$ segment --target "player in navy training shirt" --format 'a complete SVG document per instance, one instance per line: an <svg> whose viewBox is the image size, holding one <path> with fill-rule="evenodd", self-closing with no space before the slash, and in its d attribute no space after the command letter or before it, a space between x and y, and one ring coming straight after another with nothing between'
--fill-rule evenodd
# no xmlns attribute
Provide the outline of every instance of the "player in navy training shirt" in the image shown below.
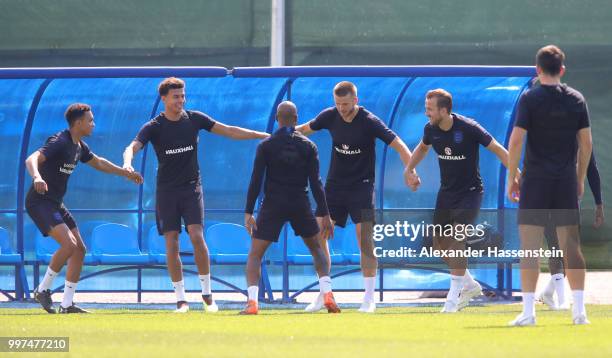
<svg viewBox="0 0 612 358"><path fill-rule="evenodd" d="M153 145L158 161L156 200L156 222L159 234L165 236L167 263L168 269L177 299L177 312L182 313L187 312L189 307L185 298L185 291L179 249L178 236L181 229L182 218L194 248L194 256L201 284L203 301L208 312L216 312L218 308L213 299L211 291L209 254L204 239L202 220L204 215L203 193L197 155L198 151L199 133L201 129L220 135L235 139L264 139L268 134L232 126L228 126L214 120L204 113L184 109L185 100L185 83L180 79L172 77L162 81L158 88L165 110L159 115L143 125L136 137L123 152L124 168L133 171L132 164L133 156L149 142Z"/></svg>
<svg viewBox="0 0 612 358"><path fill-rule="evenodd" d="M61 245L53 255L41 284L34 291L34 297L48 313L56 313L51 297L52 282L68 261L63 299L58 313L88 313L83 309L73 304L73 298L80 275L86 250L75 220L63 203L63 198L67 190L68 180L79 162L86 163L94 168L103 172L123 176L138 184L143 183L140 174L123 169L92 153L82 138L91 135L95 126L90 105L76 103L69 106L65 114L69 128L49 137L43 146L30 155L26 161L26 167L33 180L27 195L25 204L27 212L44 237L50 236Z"/></svg>
<svg viewBox="0 0 612 358"><path fill-rule="evenodd" d="M573 295L572 319L574 324L588 324L584 302L585 263L580 246L578 201L584 191L584 182L592 150L592 139L587 104L581 93L560 82L565 70L564 63L565 55L557 46L549 45L540 49L536 56L536 67L540 84L524 93L519 100L515 124L510 138L509 153L508 197L513 201L519 201L518 221L521 248L527 250L540 250L545 226L551 222L556 228L560 248L563 252L564 265ZM534 294L539 274L539 258L521 258L521 283L523 295L523 312L509 325L522 326L535 324L535 313ZM527 143L520 186L510 169L518 167L525 137Z"/></svg>
<svg viewBox="0 0 612 358"><path fill-rule="evenodd" d="M403 163L407 166L411 155L410 151L403 141L378 118L363 107L358 106L357 88L352 82L344 81L337 84L333 91L335 106L324 110L314 119L296 129L306 135L325 128L332 136L331 160L325 187L326 197L332 219L337 226L344 227L349 214L356 225L356 234L361 253L361 267L364 278L365 294L359 312L370 313L375 312L374 292L377 264L377 260L373 252L372 231L374 220L375 145L377 137L398 152ZM312 312L323 308L323 298L320 294L315 301L307 307L306 311ZM322 244L329 255L329 250L326 240L321 240ZM404 171L404 177L407 183L408 171Z"/></svg>
<svg viewBox="0 0 612 358"><path fill-rule="evenodd" d="M333 232L333 226L329 214L322 183L319 174L319 160L317 148L314 143L295 130L297 119L297 109L292 102L286 101L279 104L277 111L278 128L272 136L258 145L248 192L245 210L245 225L252 237L247 266L248 301L246 307L240 314L257 314L258 285L260 278L261 259L272 242L277 242L284 223L289 221L296 235L301 237L311 253L316 271L319 277L320 292L324 297L324 304L330 313L340 313L331 289L330 266L329 259L319 242L319 237L326 240ZM317 211L323 215L321 231L311 208L308 193L309 184L317 205ZM261 190L261 186L265 176L263 201L256 220L253 215L256 200Z"/></svg>
<svg viewBox="0 0 612 358"><path fill-rule="evenodd" d="M414 151L408 169L414 169L425 156L432 145L438 157L441 183L437 197L434 215L434 224L442 228L451 225L456 228L454 232L467 232L468 225L473 225L478 215L484 189L479 170L479 148L481 144L495 154L503 164L507 166L508 152L482 126L473 120L452 112L452 95L443 89L438 89L427 92L425 103L425 113L430 122L425 125L423 138ZM450 268L451 284L443 310L444 313L453 313L467 306L472 298L482 294L482 288L472 277L467 267L467 258L463 257L443 258ZM465 250L465 241L440 235L443 230L438 230L438 234L434 231L434 248L444 250ZM420 185L420 178L416 175L411 174L409 180L411 185L416 186Z"/></svg>

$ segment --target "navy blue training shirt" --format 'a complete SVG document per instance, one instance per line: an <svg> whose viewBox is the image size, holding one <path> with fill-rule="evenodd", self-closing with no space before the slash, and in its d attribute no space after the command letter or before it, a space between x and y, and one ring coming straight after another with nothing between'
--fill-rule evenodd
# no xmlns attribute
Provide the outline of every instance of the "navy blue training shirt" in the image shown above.
<svg viewBox="0 0 612 358"><path fill-rule="evenodd" d="M492 136L479 124L474 120L452 112L453 126L447 131L443 131L437 126L433 126L429 123L425 125L422 142L427 145L432 145L438 155L441 183L440 191L458 194L475 191L482 192L483 188L482 179L479 172L479 145L488 146L492 140Z"/></svg>
<svg viewBox="0 0 612 358"><path fill-rule="evenodd" d="M81 140L76 145L73 141L69 130L66 129L48 138L43 146L37 150L44 155L46 159L39 167L39 172L43 180L47 183L48 191L42 195L37 193L32 185L29 190L26 201L30 202L38 200L51 200L58 203L62 203L67 189L67 185L69 178L79 161L85 163L91 160L94 155L90 150L87 144Z"/></svg>
<svg viewBox="0 0 612 358"><path fill-rule="evenodd" d="M539 85L523 93L518 104L515 126L527 130L527 142L524 161L523 174L524 178L555 179L576 177L577 147L578 149L577 133L580 129L590 127L587 104L581 93L563 83L559 85Z"/></svg>
<svg viewBox="0 0 612 358"><path fill-rule="evenodd" d="M308 187L309 182L317 205L317 212L324 216L329 213L319 172L319 159L316 145L311 141L292 127L281 127L271 136L260 143L257 148L252 175L248 191L245 212L252 214L254 210L256 200L261 188L261 184L265 173L264 195L266 200L277 202L291 202L297 199L307 199Z"/></svg>
<svg viewBox="0 0 612 358"><path fill-rule="evenodd" d="M331 107L322 111L310 124L311 129L317 131L323 129L329 130L332 138L332 149L331 160L326 185L331 188L347 188L360 183L374 183L375 177L375 141L377 137L382 140L388 145L396 138L396 134L392 131L377 117L363 107L359 107L358 112L351 123L345 122L335 107Z"/></svg>
<svg viewBox="0 0 612 358"><path fill-rule="evenodd" d="M157 190L169 190L200 184L200 175L197 155L198 151L199 133L201 129L211 131L215 123L213 119L204 113L195 111L184 111L178 121L170 121L162 113L144 125L136 136L135 140L145 145L150 141L152 144L158 159Z"/></svg>

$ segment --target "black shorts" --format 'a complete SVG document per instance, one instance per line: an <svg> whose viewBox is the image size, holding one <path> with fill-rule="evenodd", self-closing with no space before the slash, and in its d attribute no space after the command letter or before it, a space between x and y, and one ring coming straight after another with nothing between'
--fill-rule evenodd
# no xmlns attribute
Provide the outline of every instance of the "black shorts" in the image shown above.
<svg viewBox="0 0 612 358"><path fill-rule="evenodd" d="M370 183L363 183L347 188L338 188L326 186L325 189L326 198L331 218L337 226L345 227L349 214L353 223L372 222L373 224L375 220L374 209L374 186Z"/></svg>
<svg viewBox="0 0 612 358"><path fill-rule="evenodd" d="M468 192L459 194L439 191L437 197L433 221L434 225L444 225L456 223L459 224L473 224L478 216L483 196L483 192L479 191Z"/></svg>
<svg viewBox="0 0 612 358"><path fill-rule="evenodd" d="M204 214L203 192L201 184L197 186L174 190L162 191L157 191L156 196L156 221L158 232L162 236L165 232L174 231L181 232L181 220L182 218L186 229L189 225L198 224L202 225Z"/></svg>
<svg viewBox="0 0 612 358"><path fill-rule="evenodd" d="M556 180L522 178L520 186L520 192L518 216L518 225L555 226L564 226L579 225L580 219L578 203L577 186L577 182L575 178L562 179Z"/></svg>
<svg viewBox="0 0 612 358"><path fill-rule="evenodd" d="M47 200L39 200L30 202L26 201L26 211L41 233L46 237L47 237L52 228L60 224L66 224L69 229L71 230L77 227L76 222L67 208L62 204Z"/></svg>
<svg viewBox="0 0 612 358"><path fill-rule="evenodd" d="M289 221L296 235L305 238L312 237L319 233L319 227L315 217L312 212L310 202L305 195L303 198L295 199L290 201L286 200L277 200L266 198L265 197L256 219L256 224L257 228L253 233L253 237L262 240L277 242L279 238L280 233L285 222Z"/></svg>

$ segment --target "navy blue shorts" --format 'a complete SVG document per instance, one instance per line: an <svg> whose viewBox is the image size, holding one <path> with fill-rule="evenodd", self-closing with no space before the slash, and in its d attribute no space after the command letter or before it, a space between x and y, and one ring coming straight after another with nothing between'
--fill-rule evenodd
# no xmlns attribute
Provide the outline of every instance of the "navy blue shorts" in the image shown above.
<svg viewBox="0 0 612 358"><path fill-rule="evenodd" d="M520 192L518 216L518 224L523 225L548 226L568 226L579 225L580 219L577 190L577 182L575 178L562 179L556 180L522 178L520 185Z"/></svg>
<svg viewBox="0 0 612 358"><path fill-rule="evenodd" d="M473 224L477 218L479 213L483 195L481 191L468 192L459 194L439 191L437 197L433 221L434 225L461 224Z"/></svg>
<svg viewBox="0 0 612 358"><path fill-rule="evenodd" d="M69 210L62 204L49 200L42 200L30 201L26 200L26 211L41 233L46 237L47 237L52 228L60 224L66 224L69 229L71 230L77 227L77 224Z"/></svg>
<svg viewBox="0 0 612 358"><path fill-rule="evenodd" d="M325 190L326 198L331 218L337 226L345 227L349 214L353 223L371 222L374 223L375 219L374 210L374 202L375 198L374 191L374 186L370 183L364 183L355 185L349 188L333 188L326 185Z"/></svg>
<svg viewBox="0 0 612 358"><path fill-rule="evenodd" d="M277 200L265 198L257 215L256 220L257 229L253 231L253 237L262 240L274 242L278 241L280 233L285 222L289 221L296 235L305 238L313 237L319 233L319 227L315 217L312 212L310 203L306 195L302 198L289 200Z"/></svg>
<svg viewBox="0 0 612 358"><path fill-rule="evenodd" d="M156 221L158 232L161 235L170 231L176 231L181 232L181 218L186 228L190 225L197 224L202 225L204 214L203 192L201 184L197 186L174 190L166 191L157 191L156 196Z"/></svg>

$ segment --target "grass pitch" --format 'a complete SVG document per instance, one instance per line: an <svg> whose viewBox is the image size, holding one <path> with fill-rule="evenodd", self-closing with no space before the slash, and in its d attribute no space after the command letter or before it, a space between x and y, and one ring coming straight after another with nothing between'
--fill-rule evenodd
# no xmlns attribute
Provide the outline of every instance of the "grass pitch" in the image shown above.
<svg viewBox="0 0 612 358"><path fill-rule="evenodd" d="M96 310L92 315L49 315L38 309L0 309L0 336L70 336L70 355L78 357L104 356L119 357L188 357L192 356L219 357L355 357L370 356L437 357L441 356L466 357L531 356L535 357L612 356L612 305L587 306L587 310L592 324L587 326L572 326L569 311L551 312L538 305L538 325L534 327L507 327L506 324L520 312L521 306L514 304L467 308L457 314L439 314L439 307L381 308L373 315L360 314L353 309L347 309L337 316L325 313L307 314L294 310L262 310L258 316L238 316L235 310L209 314L195 309L184 315L165 311ZM31 356L37 353L21 353Z"/></svg>

